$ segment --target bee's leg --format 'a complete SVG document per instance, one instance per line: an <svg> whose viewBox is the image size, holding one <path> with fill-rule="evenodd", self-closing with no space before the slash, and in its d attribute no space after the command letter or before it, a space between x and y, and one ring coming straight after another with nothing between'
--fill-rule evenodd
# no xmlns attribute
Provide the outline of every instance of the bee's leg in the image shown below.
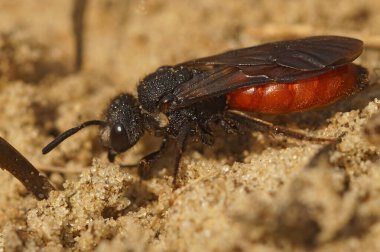
<svg viewBox="0 0 380 252"><path fill-rule="evenodd" d="M149 177L150 172L152 164L153 163L160 157L162 152L166 149L168 140L167 141L167 137L164 137L163 139L160 147L159 150L153 152L143 157L140 161L138 165L138 171L141 178L145 179Z"/></svg>
<svg viewBox="0 0 380 252"><path fill-rule="evenodd" d="M285 135L285 136L301 140L316 142L320 142L327 143L335 142L339 139L333 138L323 138L310 136L305 133L284 127L274 125L271 123L248 115L240 111L231 110L226 112L226 117L234 120L238 123L251 129L261 131L259 132L264 132L268 133L272 135Z"/></svg>
<svg viewBox="0 0 380 252"><path fill-rule="evenodd" d="M210 145L210 146L214 144L215 140L211 130L209 126L206 121L206 123L199 124L198 123L196 127L197 131L197 134L202 143L207 144L205 145Z"/></svg>
<svg viewBox="0 0 380 252"><path fill-rule="evenodd" d="M226 133L231 134L242 134L240 127L239 129L239 125L236 121L229 118L221 118L220 121L220 125L224 130Z"/></svg>
<svg viewBox="0 0 380 252"><path fill-rule="evenodd" d="M173 191L181 186L178 183L178 176L180 167L180 163L183 152L186 145L186 142L188 138L190 130L190 126L189 125L185 125L180 131L176 140L176 151L175 162L173 178Z"/></svg>

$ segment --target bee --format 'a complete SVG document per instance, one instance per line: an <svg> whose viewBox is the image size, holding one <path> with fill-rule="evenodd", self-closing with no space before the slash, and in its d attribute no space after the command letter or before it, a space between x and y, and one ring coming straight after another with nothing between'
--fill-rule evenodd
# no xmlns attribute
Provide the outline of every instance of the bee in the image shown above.
<svg viewBox="0 0 380 252"><path fill-rule="evenodd" d="M306 111L331 104L358 92L368 85L368 73L366 69L352 62L363 52L363 42L357 39L337 36L317 36L300 39L282 41L229 51L216 55L188 61L172 66L163 66L145 77L137 86L137 97L127 93L120 94L111 101L103 120L90 120L64 132L42 150L45 155L66 139L85 127L92 125L100 126L102 144L108 149L108 159L113 162L116 155L126 151L136 144L146 131L163 138L161 146L158 150L144 157L139 164L140 175L144 175L154 162L168 146L169 139L174 139L175 147L175 162L173 183L176 188L181 157L189 137L195 137L205 144L210 145L215 141L211 124L219 126L229 133L257 130L273 133L279 133L295 138L313 141L327 141L332 139L317 138L283 127L274 126L270 123L248 115L247 112L255 112L278 115L293 112Z"/></svg>

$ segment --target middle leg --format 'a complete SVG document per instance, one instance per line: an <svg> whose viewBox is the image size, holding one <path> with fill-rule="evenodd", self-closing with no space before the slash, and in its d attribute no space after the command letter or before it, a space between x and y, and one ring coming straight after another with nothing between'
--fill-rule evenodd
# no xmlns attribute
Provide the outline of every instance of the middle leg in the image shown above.
<svg viewBox="0 0 380 252"><path fill-rule="evenodd" d="M188 124L184 126L179 133L176 144L176 153L174 170L173 179L173 191L181 186L178 183L178 177L180 166L180 161L186 144L189 134L190 130L190 126Z"/></svg>

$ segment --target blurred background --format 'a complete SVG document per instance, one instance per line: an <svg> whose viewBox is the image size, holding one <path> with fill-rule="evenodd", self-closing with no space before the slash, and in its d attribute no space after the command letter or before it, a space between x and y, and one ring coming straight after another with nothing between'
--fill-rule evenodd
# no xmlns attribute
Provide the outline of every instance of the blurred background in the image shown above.
<svg viewBox="0 0 380 252"><path fill-rule="evenodd" d="M162 65L172 64L193 58L208 55L230 49L255 45L261 42L324 34L351 36L364 40L368 48L380 49L380 2L375 0L356 1L352 0L334 0L330 1L302 0L283 1L279 0L241 0L221 2L217 0L188 0L176 1L154 0L84 0L28 1L16 0L12 1L2 0L0 4L0 33L2 40L2 65L5 57L12 57L6 43L14 41L12 54L14 58L8 60L15 64L23 57L32 62L27 69L17 69L17 73L10 71L11 67L2 66L2 78L15 79L37 82L47 75L57 73L69 73L79 66L75 62L76 52L75 33L80 33L83 38L83 58L81 66L83 70L105 76L118 85L123 85L125 90L132 88L140 78Z"/></svg>

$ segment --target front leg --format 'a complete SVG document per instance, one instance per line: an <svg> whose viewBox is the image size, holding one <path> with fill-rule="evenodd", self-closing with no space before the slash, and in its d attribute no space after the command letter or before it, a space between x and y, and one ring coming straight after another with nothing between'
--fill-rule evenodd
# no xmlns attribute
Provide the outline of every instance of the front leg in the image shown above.
<svg viewBox="0 0 380 252"><path fill-rule="evenodd" d="M190 125L184 125L181 129L176 139L176 143L175 147L176 149L174 155L175 155L175 159L173 179L173 188L174 190L180 187L178 183L178 176L180 167L180 163L183 152L189 135L190 129ZM150 174L152 164L161 156L162 152L166 149L168 140L168 136L165 136L159 150L149 154L143 158L141 160L139 164L139 175L143 178L148 178Z"/></svg>
<svg viewBox="0 0 380 252"><path fill-rule="evenodd" d="M158 150L147 155L142 158L139 163L138 170L139 174L141 178L146 179L149 177L151 171L151 167L154 162L160 157L162 152L166 149L167 145L167 137L163 137L165 138L163 139L160 147L159 150Z"/></svg>

